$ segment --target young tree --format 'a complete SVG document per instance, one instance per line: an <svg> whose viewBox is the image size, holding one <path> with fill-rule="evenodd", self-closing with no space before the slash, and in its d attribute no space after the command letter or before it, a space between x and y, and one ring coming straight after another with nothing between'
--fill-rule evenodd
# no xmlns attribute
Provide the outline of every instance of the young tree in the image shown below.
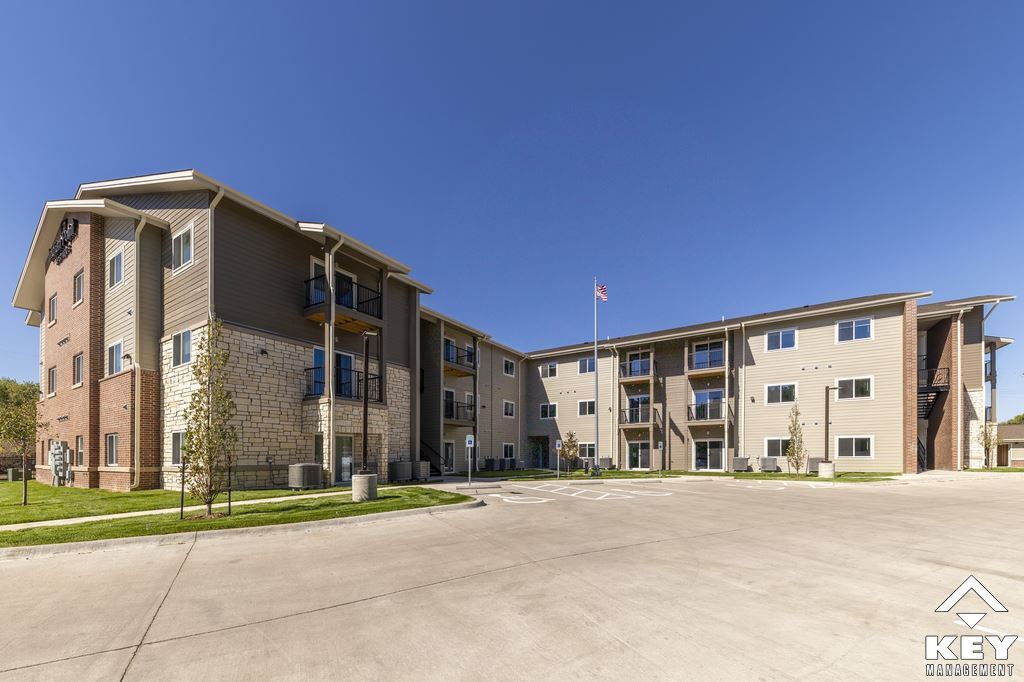
<svg viewBox="0 0 1024 682"><path fill-rule="evenodd" d="M997 447L998 442L997 435L997 429L994 423L984 423L977 435L977 441L984 450L985 456L985 467L991 466L990 454L992 449Z"/></svg>
<svg viewBox="0 0 1024 682"><path fill-rule="evenodd" d="M183 457L186 485L190 494L206 503L207 515L212 515L212 505L217 496L226 489L237 436L234 426L230 423L236 413L232 394L225 388L225 370L230 358L230 352L222 347L222 322L214 317L199 343L192 361L192 374L197 386L185 411L186 428Z"/></svg>
<svg viewBox="0 0 1024 682"><path fill-rule="evenodd" d="M800 412L798 407L795 403L790 411L789 428L789 442L786 451L787 466L795 469L798 474L802 465L803 467L806 457L806 452L803 440L802 426L800 419Z"/></svg>
<svg viewBox="0 0 1024 682"><path fill-rule="evenodd" d="M38 432L44 432L50 428L48 424L39 420L35 398L25 400L23 396L19 399L8 399L0 400L0 445L6 445L13 448L22 458L22 506L27 505L28 485L28 459L34 448Z"/></svg>
<svg viewBox="0 0 1024 682"><path fill-rule="evenodd" d="M1008 425L1024 424L1024 413L1022 413L1000 423Z"/></svg>
<svg viewBox="0 0 1024 682"><path fill-rule="evenodd" d="M561 456L567 463L572 471L578 466L579 448L579 444L575 432L571 431L562 439L562 445Z"/></svg>

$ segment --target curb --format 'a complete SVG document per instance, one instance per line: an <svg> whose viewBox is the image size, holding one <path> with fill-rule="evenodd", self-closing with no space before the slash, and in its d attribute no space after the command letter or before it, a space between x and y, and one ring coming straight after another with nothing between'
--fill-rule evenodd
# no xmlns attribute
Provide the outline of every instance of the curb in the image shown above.
<svg viewBox="0 0 1024 682"><path fill-rule="evenodd" d="M409 516L465 510L485 506L485 502L479 499L459 503L393 511L330 519L240 528L230 528L157 535L130 537L67 543L15 547L0 549L0 560L29 559L60 555L90 553L139 546L150 546L157 547L203 541L208 538L213 539L238 536L264 536L316 530L316 529L378 522Z"/></svg>

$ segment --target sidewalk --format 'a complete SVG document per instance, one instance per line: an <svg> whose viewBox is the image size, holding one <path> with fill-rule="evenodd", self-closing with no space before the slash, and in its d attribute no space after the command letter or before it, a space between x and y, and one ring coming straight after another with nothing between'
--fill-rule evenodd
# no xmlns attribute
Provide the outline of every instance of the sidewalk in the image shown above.
<svg viewBox="0 0 1024 682"><path fill-rule="evenodd" d="M7 531L13 531L38 527L71 525L95 521L110 520L173 513L179 511L179 507L168 508L79 517L46 520L4 525L0 525L0 532ZM310 499L351 494L351 490L322 493L315 493L238 501L232 501L232 507ZM194 505L184 507L185 512L204 511L206 505ZM228 507L227 501L213 504L214 510ZM388 488L396 488L408 486L388 486Z"/></svg>

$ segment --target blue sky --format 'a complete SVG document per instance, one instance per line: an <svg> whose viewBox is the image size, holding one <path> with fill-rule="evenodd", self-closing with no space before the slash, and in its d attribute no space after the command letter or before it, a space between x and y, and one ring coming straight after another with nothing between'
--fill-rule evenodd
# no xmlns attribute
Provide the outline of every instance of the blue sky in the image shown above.
<svg viewBox="0 0 1024 682"><path fill-rule="evenodd" d="M681 3L517 2L253 3L242 13L234 3L18 3L5 8L6 37L0 45L0 199L4 205L0 282L11 297L43 201L72 196L78 182L194 167L298 218L327 221L409 264L437 292L425 302L525 350L583 340L591 334L591 277L607 281L611 300L602 307L602 335L617 335L874 292L930 289L943 299L990 292L1022 294L1021 256L1024 239L1024 50L1020 38L1024 4L1011 2ZM0 307L0 376L36 377L37 336L18 310ZM1001 357L1001 417L1024 411L1024 351L1013 346ZM1023 337L1024 301L1002 305L990 319L990 332Z"/></svg>

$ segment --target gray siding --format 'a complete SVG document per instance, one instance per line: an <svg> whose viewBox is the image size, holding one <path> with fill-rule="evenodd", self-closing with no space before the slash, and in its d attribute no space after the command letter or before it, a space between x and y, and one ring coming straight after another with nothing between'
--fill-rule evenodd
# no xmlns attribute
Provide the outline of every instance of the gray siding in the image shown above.
<svg viewBox="0 0 1024 682"><path fill-rule="evenodd" d="M963 345L961 353L961 368L963 385L968 390L984 390L984 335L983 306L979 306L963 314Z"/></svg>
<svg viewBox="0 0 1024 682"><path fill-rule="evenodd" d="M412 324L418 317L416 309L416 291L407 285L389 278L386 287L386 311L385 356L388 361L410 367L412 366L413 343L411 334Z"/></svg>
<svg viewBox="0 0 1024 682"><path fill-rule="evenodd" d="M138 341L138 354L140 366L145 369L160 369L160 339L162 334L163 314L162 275L161 267L163 230L153 226L147 226L142 231L138 248L139 304L138 317L140 337Z"/></svg>

